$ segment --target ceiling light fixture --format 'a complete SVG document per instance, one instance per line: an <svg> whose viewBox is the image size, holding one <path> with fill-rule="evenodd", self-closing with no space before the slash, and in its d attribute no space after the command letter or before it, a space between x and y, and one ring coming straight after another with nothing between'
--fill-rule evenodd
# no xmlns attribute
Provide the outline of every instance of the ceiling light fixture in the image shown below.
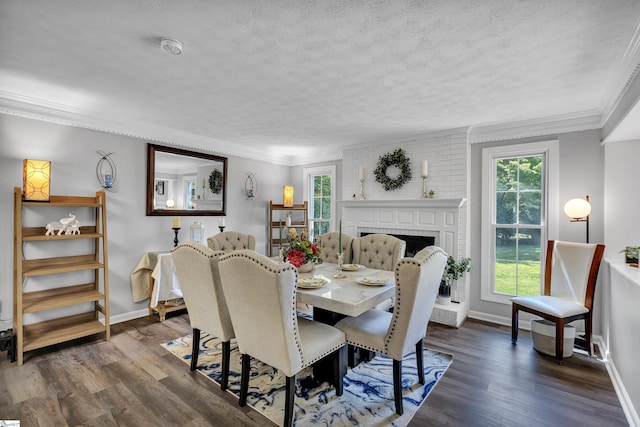
<svg viewBox="0 0 640 427"><path fill-rule="evenodd" d="M165 52L174 55L178 55L182 53L183 48L183 44L179 40L170 38L162 38L160 45L161 49Z"/></svg>

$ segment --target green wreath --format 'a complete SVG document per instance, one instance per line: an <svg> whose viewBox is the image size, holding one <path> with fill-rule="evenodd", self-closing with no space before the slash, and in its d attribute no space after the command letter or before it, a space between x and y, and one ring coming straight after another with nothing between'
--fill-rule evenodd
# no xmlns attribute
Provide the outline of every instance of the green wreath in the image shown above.
<svg viewBox="0 0 640 427"><path fill-rule="evenodd" d="M408 157L406 157L404 150L398 148L392 153L387 153L379 158L376 169L374 171L375 179L383 186L386 191L394 190L400 188L412 178L410 161ZM400 171L399 175L395 178L391 178L386 174L387 170L390 166L396 166Z"/></svg>
<svg viewBox="0 0 640 427"><path fill-rule="evenodd" d="M219 194L221 190L222 186L223 177L221 172L219 170L215 169L214 169L210 175L209 178L209 186L212 192L216 194Z"/></svg>

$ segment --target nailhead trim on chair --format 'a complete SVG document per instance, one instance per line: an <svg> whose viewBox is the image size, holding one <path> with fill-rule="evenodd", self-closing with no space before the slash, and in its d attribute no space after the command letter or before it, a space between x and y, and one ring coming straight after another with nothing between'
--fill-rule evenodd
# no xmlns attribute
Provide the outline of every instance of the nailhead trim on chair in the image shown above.
<svg viewBox="0 0 640 427"><path fill-rule="evenodd" d="M390 327L390 331L385 340L385 349L376 348L353 340L347 340L347 343L366 350L377 352L386 353L388 354L388 347L389 341L395 331L398 320L398 314L401 301L401 297L402 285L399 276L399 267L401 263L404 264L410 263L419 266L425 263L437 253L441 253L446 256L448 255L440 247L423 260L419 262L414 258L403 258L397 263L395 271L396 285L396 298L395 307Z"/></svg>
<svg viewBox="0 0 640 427"><path fill-rule="evenodd" d="M279 273L290 270L294 271L296 284L298 280L298 271L296 267L289 263L277 264L278 268L275 269L265 263L257 257L248 255L244 253L233 251L235 252L228 253L224 255L224 259L228 259L236 257L240 257L258 261L260 266L273 273ZM304 367L309 366L312 362L308 364L305 364L300 337L297 329L296 296L297 286L293 286L292 305L292 310L293 316L292 320L294 323L294 337L293 337L301 359L301 365Z"/></svg>
<svg viewBox="0 0 640 427"><path fill-rule="evenodd" d="M214 251L209 248L194 242L188 242L181 244L170 251L173 253L181 249L189 248L202 255L210 259L214 259L218 258L226 253L222 251Z"/></svg>

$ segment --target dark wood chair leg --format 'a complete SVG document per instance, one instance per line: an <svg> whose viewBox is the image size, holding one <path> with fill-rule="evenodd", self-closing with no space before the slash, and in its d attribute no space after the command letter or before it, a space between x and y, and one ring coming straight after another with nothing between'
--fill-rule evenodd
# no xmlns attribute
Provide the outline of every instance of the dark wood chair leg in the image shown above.
<svg viewBox="0 0 640 427"><path fill-rule="evenodd" d="M222 344L222 362L221 366L222 370L221 386L221 390L226 390L228 385L229 372L230 358L230 354L231 350L230 341L223 341Z"/></svg>
<svg viewBox="0 0 640 427"><path fill-rule="evenodd" d="M517 305L512 303L512 325L511 330L512 338L512 342L514 345L517 341L518 335L518 325L519 321L518 317L518 309Z"/></svg>
<svg viewBox="0 0 640 427"><path fill-rule="evenodd" d="M283 427L287 427L292 426L293 420L294 399L295 395L295 375L290 377L286 377L286 386L285 390L286 395L285 400L285 411Z"/></svg>
<svg viewBox="0 0 640 427"><path fill-rule="evenodd" d="M356 366L356 347L350 344L347 344L348 350L348 366L352 368Z"/></svg>
<svg viewBox="0 0 640 427"><path fill-rule="evenodd" d="M425 385L424 366L424 360L423 343L423 339L420 339L416 344L415 349L416 347L416 353L417 371L419 379L420 384Z"/></svg>
<svg viewBox="0 0 640 427"><path fill-rule="evenodd" d="M192 351L190 369L192 371L196 370L197 366L198 356L199 352L200 334L200 330L196 328L193 328Z"/></svg>
<svg viewBox="0 0 640 427"><path fill-rule="evenodd" d="M403 414L402 389L402 361L393 359L393 377L394 397L396 412L399 416Z"/></svg>
<svg viewBox="0 0 640 427"><path fill-rule="evenodd" d="M591 356L594 354L594 350L592 338L592 319L590 313L588 313L584 320L585 328L585 338L588 355Z"/></svg>
<svg viewBox="0 0 640 427"><path fill-rule="evenodd" d="M246 403L248 391L248 385L250 373L250 364L251 356L247 354L242 354L241 359L241 366L242 364L241 373L241 380L239 402L239 406L244 407Z"/></svg>
<svg viewBox="0 0 640 427"><path fill-rule="evenodd" d="M332 382L336 390L336 395L340 397L343 393L343 379L346 374L347 368L346 364L347 354L347 346L345 345L340 349L335 352L332 357L333 378Z"/></svg>
<svg viewBox="0 0 640 427"><path fill-rule="evenodd" d="M564 318L555 318L556 331L555 344L556 359L559 363L563 361L564 339Z"/></svg>

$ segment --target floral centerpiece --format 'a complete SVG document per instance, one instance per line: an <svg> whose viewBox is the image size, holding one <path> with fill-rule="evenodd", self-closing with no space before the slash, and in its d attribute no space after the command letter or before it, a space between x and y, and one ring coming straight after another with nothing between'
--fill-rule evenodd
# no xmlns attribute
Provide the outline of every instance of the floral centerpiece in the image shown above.
<svg viewBox="0 0 640 427"><path fill-rule="evenodd" d="M283 259L296 267L301 267L304 263L319 264L323 262L319 255L321 248L309 241L307 233L304 231L298 234L295 228L290 228L287 239L290 246L283 251Z"/></svg>

